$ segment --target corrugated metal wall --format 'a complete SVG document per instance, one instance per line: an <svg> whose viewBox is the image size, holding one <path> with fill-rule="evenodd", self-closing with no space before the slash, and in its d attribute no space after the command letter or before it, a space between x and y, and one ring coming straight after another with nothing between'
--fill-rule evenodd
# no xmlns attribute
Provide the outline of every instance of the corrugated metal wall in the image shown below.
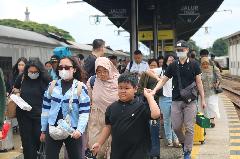
<svg viewBox="0 0 240 159"><path fill-rule="evenodd" d="M23 57L27 58L28 59L31 57L37 57L44 63L49 60L52 55L52 49L53 51L54 47L40 47L42 46L37 47L28 45L28 46L12 44L0 43L0 56L5 57L12 57L12 64L13 66L16 62L18 58Z"/></svg>

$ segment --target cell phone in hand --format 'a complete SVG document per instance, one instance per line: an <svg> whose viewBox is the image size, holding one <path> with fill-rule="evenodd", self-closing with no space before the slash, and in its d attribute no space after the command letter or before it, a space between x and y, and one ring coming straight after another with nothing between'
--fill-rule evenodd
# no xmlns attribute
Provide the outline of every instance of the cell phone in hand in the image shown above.
<svg viewBox="0 0 240 159"><path fill-rule="evenodd" d="M98 155L94 155L92 151L88 148L85 152L85 159L97 159L96 156Z"/></svg>

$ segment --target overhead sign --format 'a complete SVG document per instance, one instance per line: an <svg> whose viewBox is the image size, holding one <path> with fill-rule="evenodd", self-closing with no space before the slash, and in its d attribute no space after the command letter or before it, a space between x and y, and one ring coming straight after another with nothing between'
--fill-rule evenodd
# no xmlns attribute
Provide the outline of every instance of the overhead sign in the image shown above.
<svg viewBox="0 0 240 159"><path fill-rule="evenodd" d="M107 12L107 13L109 20L113 21L116 26L119 27L123 26L128 20L128 18L127 9L119 8L115 8L117 9L109 9Z"/></svg>
<svg viewBox="0 0 240 159"><path fill-rule="evenodd" d="M153 32L151 31L139 31L138 33L138 37L139 41L149 41L153 40Z"/></svg>
<svg viewBox="0 0 240 159"><path fill-rule="evenodd" d="M174 39L174 34L173 30L161 30L159 31L158 32L158 40L169 40ZM139 31L138 33L138 37L139 41L152 41L153 39L153 31Z"/></svg>
<svg viewBox="0 0 240 159"><path fill-rule="evenodd" d="M170 46L164 46L164 50L163 51L168 52L174 51L174 47L172 45ZM162 51L162 46L161 48L161 46L158 46L158 50L161 51Z"/></svg>
<svg viewBox="0 0 240 159"><path fill-rule="evenodd" d="M197 3L191 3L187 2L189 3L187 4L182 5L180 9L180 13L178 15L180 18L181 19L185 22L188 23L193 23L200 17L199 6L195 4Z"/></svg>
<svg viewBox="0 0 240 159"><path fill-rule="evenodd" d="M174 34L173 30L161 30L159 31L158 32L158 40L167 40L174 39Z"/></svg>

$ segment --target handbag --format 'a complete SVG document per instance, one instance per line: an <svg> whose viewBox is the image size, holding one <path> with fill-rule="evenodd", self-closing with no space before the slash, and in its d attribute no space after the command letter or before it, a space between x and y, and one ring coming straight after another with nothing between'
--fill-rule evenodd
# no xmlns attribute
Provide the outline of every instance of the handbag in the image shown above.
<svg viewBox="0 0 240 159"><path fill-rule="evenodd" d="M72 102L73 104L73 97L75 85L73 83L71 90L72 93L70 98L69 101L69 108L68 113L65 118L66 119L62 119L58 120L57 125L58 126L49 125L49 135L55 140L63 140L65 139L74 132L74 130L71 126L71 122L70 115L73 109ZM81 92L82 84L83 83L79 82L78 81L77 92L78 97L80 97ZM51 94L56 83L56 81L54 82L52 82L49 89L49 94Z"/></svg>
<svg viewBox="0 0 240 159"><path fill-rule="evenodd" d="M185 103L189 103L197 99L198 93L196 85L196 82L195 81L193 82L185 88L183 90L182 85L180 73L179 66L177 62L177 72L178 82L180 93L181 98L182 98Z"/></svg>
<svg viewBox="0 0 240 159"><path fill-rule="evenodd" d="M214 92L217 94L224 92L223 91L223 89L222 88L218 86L219 87L214 88Z"/></svg>
<svg viewBox="0 0 240 159"><path fill-rule="evenodd" d="M203 128L210 128L211 127L210 123L210 119L206 117L201 113L198 112L196 116L196 124Z"/></svg>
<svg viewBox="0 0 240 159"><path fill-rule="evenodd" d="M17 117L16 116L16 109L17 105L16 104L10 97L10 94L7 98L7 106L5 115L10 119Z"/></svg>
<svg viewBox="0 0 240 159"><path fill-rule="evenodd" d="M214 86L214 90L215 94L218 94L223 92L223 90L219 85L215 87ZM215 71L215 67L213 64L213 74L214 82L217 83L217 75Z"/></svg>
<svg viewBox="0 0 240 159"><path fill-rule="evenodd" d="M40 147L38 151L37 152L37 159L46 159L46 153L45 144L43 141L40 145Z"/></svg>
<svg viewBox="0 0 240 159"><path fill-rule="evenodd" d="M9 97L13 94L17 94L15 95L20 96L20 92L18 93L14 92L14 89L7 97L7 106L5 115L10 119L15 118L16 118L16 110L17 104ZM21 81L21 86L22 84L24 79L24 75L23 74Z"/></svg>

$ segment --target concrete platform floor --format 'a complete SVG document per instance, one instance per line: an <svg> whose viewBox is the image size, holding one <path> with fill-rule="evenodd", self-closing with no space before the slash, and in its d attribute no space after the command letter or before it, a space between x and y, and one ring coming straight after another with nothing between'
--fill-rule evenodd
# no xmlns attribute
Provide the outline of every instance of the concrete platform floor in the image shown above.
<svg viewBox="0 0 240 159"><path fill-rule="evenodd" d="M221 117L220 119L216 119L216 128L206 129L206 139L204 144L200 145L199 143L195 143L193 148L192 155L192 159L229 159L227 158L234 159L240 159L240 148L233 145L240 145L235 142L240 142L240 128L235 126L240 126L239 120L234 107L227 97L221 94L219 99L219 106ZM182 159L182 148L177 148L167 147L165 139L160 140L161 145L160 152L160 159ZM19 135L14 135L15 149L9 152L5 153L0 153L0 159L24 159L20 149L20 139ZM63 159L63 154L62 152L59 159ZM164 136L163 129L161 129L161 135ZM237 132L234 134L235 130Z"/></svg>

